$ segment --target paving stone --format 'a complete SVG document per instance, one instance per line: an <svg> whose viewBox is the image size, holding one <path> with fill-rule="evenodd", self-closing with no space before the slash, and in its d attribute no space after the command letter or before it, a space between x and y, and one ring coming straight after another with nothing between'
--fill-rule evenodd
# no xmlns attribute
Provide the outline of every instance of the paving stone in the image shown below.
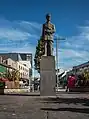
<svg viewBox="0 0 89 119"><path fill-rule="evenodd" d="M46 103L43 102L45 101L41 101L40 98L36 97L28 96L16 96L4 95L0 95L0 119L47 119L47 111L48 113L48 119L89 119L89 113L87 112L85 112L85 113L81 111L81 109L86 109L86 107L88 111L89 107L89 106L86 106L82 104L84 103L80 103L76 104L72 102L69 104L68 104L65 102L60 103L56 103L52 102L50 104L50 101ZM51 110L40 110L43 108L50 108ZM76 107L77 108L80 108L80 111L76 112ZM69 109L74 108L75 110L71 110ZM60 109L58 110L52 110L53 109ZM65 108L68 108L66 112ZM70 93L69 95L71 95ZM68 95L67 96L68 98Z"/></svg>

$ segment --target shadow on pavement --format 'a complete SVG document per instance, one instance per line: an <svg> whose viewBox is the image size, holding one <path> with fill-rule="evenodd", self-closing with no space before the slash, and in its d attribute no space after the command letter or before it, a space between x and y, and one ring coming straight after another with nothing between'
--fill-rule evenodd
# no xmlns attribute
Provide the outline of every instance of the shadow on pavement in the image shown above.
<svg viewBox="0 0 89 119"><path fill-rule="evenodd" d="M41 110L48 111L67 111L80 113L85 113L89 114L89 108L41 108Z"/></svg>
<svg viewBox="0 0 89 119"><path fill-rule="evenodd" d="M42 99L43 101L41 102L46 103L59 103L63 104L61 103L67 104L71 104L72 103L76 105L78 104L82 104L84 106L89 106L89 99L85 98L81 99L82 98L62 98L56 97L58 98L50 98Z"/></svg>

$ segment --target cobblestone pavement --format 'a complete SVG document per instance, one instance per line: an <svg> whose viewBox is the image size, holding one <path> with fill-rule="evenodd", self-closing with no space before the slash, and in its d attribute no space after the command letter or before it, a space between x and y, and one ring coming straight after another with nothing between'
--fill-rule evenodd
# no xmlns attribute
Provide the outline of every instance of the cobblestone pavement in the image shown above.
<svg viewBox="0 0 89 119"><path fill-rule="evenodd" d="M78 97L79 94L74 94L75 95L72 99L73 94L62 94L64 95L60 94L59 93L58 97L53 97L45 98L38 96L25 96L7 95L0 95L0 119L81 119L89 119L89 99L85 97L88 97L88 94L82 94L80 95L82 96ZM69 95L69 99L68 97Z"/></svg>

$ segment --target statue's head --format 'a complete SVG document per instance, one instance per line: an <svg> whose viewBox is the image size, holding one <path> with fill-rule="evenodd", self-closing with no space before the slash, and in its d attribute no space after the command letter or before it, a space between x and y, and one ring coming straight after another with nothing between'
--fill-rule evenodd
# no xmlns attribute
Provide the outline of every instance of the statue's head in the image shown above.
<svg viewBox="0 0 89 119"><path fill-rule="evenodd" d="M51 19L51 14L48 13L46 16L47 21L50 21Z"/></svg>

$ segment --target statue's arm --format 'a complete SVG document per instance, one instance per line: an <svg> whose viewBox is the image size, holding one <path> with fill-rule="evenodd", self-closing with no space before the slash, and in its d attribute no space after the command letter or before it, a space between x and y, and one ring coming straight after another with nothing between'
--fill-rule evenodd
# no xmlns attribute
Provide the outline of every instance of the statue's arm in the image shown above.
<svg viewBox="0 0 89 119"><path fill-rule="evenodd" d="M53 33L55 33L56 32L55 25L53 25L52 32Z"/></svg>

